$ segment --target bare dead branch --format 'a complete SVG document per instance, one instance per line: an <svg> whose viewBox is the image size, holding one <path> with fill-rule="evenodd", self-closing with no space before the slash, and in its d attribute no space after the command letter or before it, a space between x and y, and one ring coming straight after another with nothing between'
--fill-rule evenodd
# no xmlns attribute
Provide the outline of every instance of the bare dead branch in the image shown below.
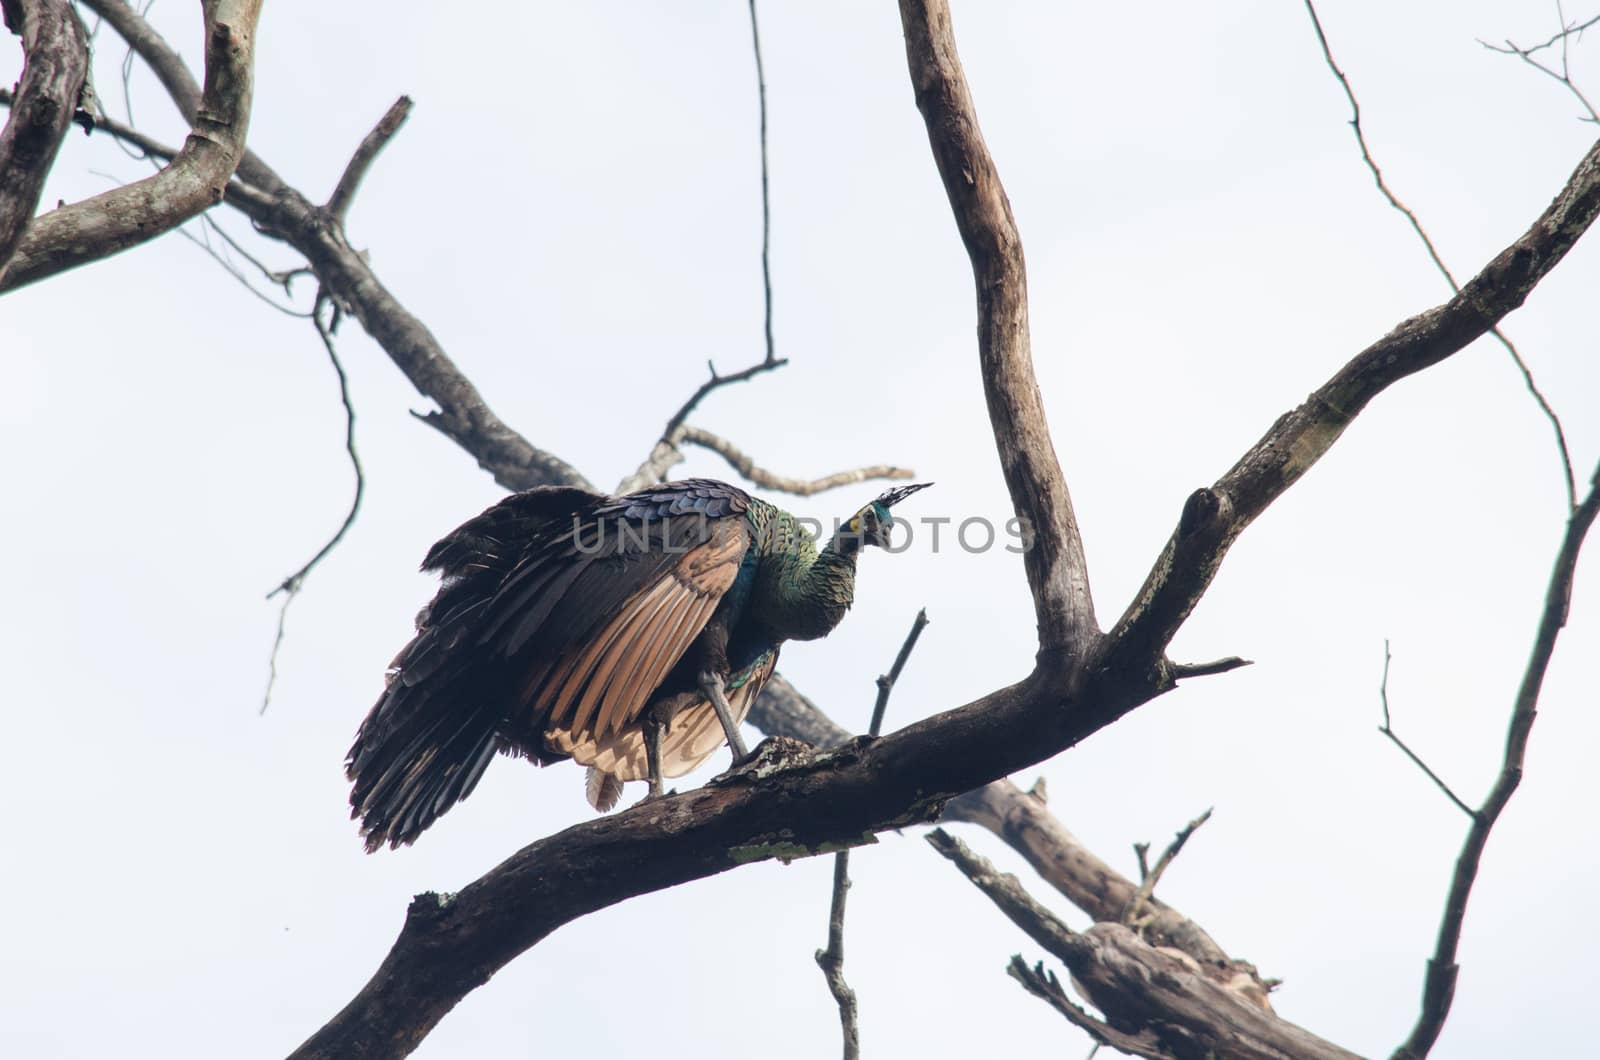
<svg viewBox="0 0 1600 1060"><path fill-rule="evenodd" d="M1126 1034L1095 1018L1071 1000L1053 972L1046 969L1041 961L1030 967L1020 955L1013 955L1006 972L1031 994L1044 1001L1093 1038L1095 1043L1088 1056L1092 1060L1101 1045L1108 1045L1124 1054L1158 1060L1178 1060L1174 1055L1161 1048L1154 1034L1147 1030L1137 1035Z"/></svg>
<svg viewBox="0 0 1600 1060"><path fill-rule="evenodd" d="M310 317L338 379L340 398L346 417L345 447L354 475L354 490L350 506L338 529L304 565L284 579L266 598L271 599L280 594L285 595L279 614L276 634L269 658L269 675L258 714L264 714L269 706L277 672L277 657L283 638L287 610L303 588L306 577L340 544L358 517L365 491L365 475L355 443L356 412L349 392L348 378L333 341L333 333L338 324L338 311L320 291ZM325 323L321 315L324 304L330 307L330 320Z"/></svg>
<svg viewBox="0 0 1600 1060"><path fill-rule="evenodd" d="M1138 929L1143 927L1145 908L1161 878L1192 835L1201 826L1211 817L1214 808L1209 808L1198 817L1192 820L1177 833L1152 868L1145 866L1145 854L1148 850L1148 844L1143 844L1139 855L1141 874L1141 881L1122 918L1122 922Z"/></svg>
<svg viewBox="0 0 1600 1060"><path fill-rule="evenodd" d="M741 477L764 489L801 496L810 496L847 485L874 480L905 480L914 477L914 470L888 465L874 465L837 472L817 479L802 479L785 476L758 466L753 459L730 441L702 428L686 424L681 429L680 445L693 444L711 450L724 458Z"/></svg>
<svg viewBox="0 0 1600 1060"><path fill-rule="evenodd" d="M1591 148L1551 204L1523 235L1499 254L1446 303L1408 319L1352 359L1298 407L1286 414L1213 486L1197 490L1188 498L1176 529L1136 597L1111 634L1110 657L1153 656L1164 649L1207 589L1229 547L1252 521L1314 465L1374 397L1399 380L1442 361L1481 336L1522 303L1600 214L1600 145Z"/></svg>
<svg viewBox="0 0 1600 1060"><path fill-rule="evenodd" d="M844 1060L855 1060L859 1055L859 1039L857 997L843 976L843 937L846 894L851 885L848 873L849 850L840 850L835 857L827 948L815 952L815 958L837 1003L840 1015ZM897 680L928 621L925 609L920 609L888 673L877 678L877 693L868 733L869 737L878 737L889 697Z"/></svg>
<svg viewBox="0 0 1600 1060"><path fill-rule="evenodd" d="M1551 575L1532 651L1514 702L1501 768L1493 787L1475 814L1456 863L1434 952L1428 963L1419 1020L1405 1042L1394 1052L1392 1060L1421 1060L1429 1054L1450 1012L1459 970L1456 960L1467 905L1489 835L1521 781L1527 745L1536 716L1539 694L1561 631L1567 620L1578 558L1589 531L1600 512L1600 466L1596 467L1583 502L1572 512Z"/></svg>
<svg viewBox="0 0 1600 1060"><path fill-rule="evenodd" d="M1385 644L1383 672L1379 690L1383 716L1383 722L1378 731L1395 744L1434 784L1451 802L1471 819L1475 819L1477 815L1475 810L1464 802L1434 770L1396 734L1392 728L1387 688L1391 658L1389 642L1386 638Z"/></svg>
<svg viewBox="0 0 1600 1060"><path fill-rule="evenodd" d="M409 96L400 96L363 140L347 165L325 207L326 211L343 224L355 195L372 164L407 119L413 104Z"/></svg>
<svg viewBox="0 0 1600 1060"><path fill-rule="evenodd" d="M1157 1048L1178 1056L1224 1056L1234 1060L1333 1060L1352 1060L1357 1056L1273 1014L1269 1009L1249 1004L1205 976L1191 960L1180 953L1151 946L1123 924L1102 922L1082 933L1074 932L1025 891L1014 876L998 872L993 865L940 828L928 834L928 842L962 871L1013 923L1067 966L1080 993L1105 1015L1105 1024L1126 1034L1137 1035L1145 1049Z"/></svg>
<svg viewBox="0 0 1600 1060"><path fill-rule="evenodd" d="M4 23L23 39L24 64L9 117L0 133L0 284L5 281L10 261L38 207L44 184L70 125L86 79L89 64L87 34L67 0L3 0Z"/></svg>
<svg viewBox="0 0 1600 1060"><path fill-rule="evenodd" d="M977 295L979 355L988 410L1006 483L1029 546L1023 557L1041 635L1041 651L1061 651L1072 659L1083 659L1100 638L1091 595L1086 558L1067 485L1056 455L1032 365L1025 266L1021 241L995 164L985 144L958 55L946 0L899 0L909 69L917 105L924 119L934 158L971 262Z"/></svg>
<svg viewBox="0 0 1600 1060"><path fill-rule="evenodd" d="M161 171L146 178L36 218L28 228L4 277L0 277L0 291L12 289L145 242L179 225L219 201L243 152L251 107L255 30L261 0L216 0L205 5L206 81L191 131L177 157Z"/></svg>
<svg viewBox="0 0 1600 1060"><path fill-rule="evenodd" d="M1252 660L1248 660L1235 656L1231 656L1209 662L1194 664L1186 664L1170 663L1168 669L1173 680L1216 675L1254 664Z"/></svg>
<svg viewBox="0 0 1600 1060"><path fill-rule="evenodd" d="M1361 109L1349 80L1336 62L1312 0L1304 0L1326 64L1337 79L1351 108L1352 116L1350 123L1364 162L1371 173L1379 192L1392 207L1404 216L1419 239L1436 268L1446 280L1453 294L1460 293L1460 287L1415 213L1398 198L1388 185L1369 148L1361 122ZM1511 358L1529 392L1554 432L1563 473L1569 510L1576 504L1575 478L1569 449L1562 422L1536 383L1529 367L1517 348L1498 326L1489 330Z"/></svg>

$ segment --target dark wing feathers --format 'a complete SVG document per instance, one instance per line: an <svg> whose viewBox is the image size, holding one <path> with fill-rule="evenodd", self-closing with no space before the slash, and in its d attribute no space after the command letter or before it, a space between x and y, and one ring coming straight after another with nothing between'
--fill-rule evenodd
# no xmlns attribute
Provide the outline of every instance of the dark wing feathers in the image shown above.
<svg viewBox="0 0 1600 1060"><path fill-rule="evenodd" d="M393 661L385 690L365 719L347 757L353 815L360 818L369 850L408 843L472 789L497 750L513 750L542 762L560 759L575 742L615 736L626 729L698 636L733 582L753 535L743 515L752 503L742 491L712 480L684 480L615 499L564 486L514 494L457 528L429 550L422 567L445 577L435 599L418 615L416 636Z"/></svg>

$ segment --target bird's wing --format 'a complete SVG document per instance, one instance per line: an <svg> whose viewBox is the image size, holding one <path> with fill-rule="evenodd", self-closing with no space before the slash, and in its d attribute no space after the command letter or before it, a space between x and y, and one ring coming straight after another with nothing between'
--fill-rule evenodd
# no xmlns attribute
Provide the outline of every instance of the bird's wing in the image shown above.
<svg viewBox="0 0 1600 1060"><path fill-rule="evenodd" d="M755 540L751 525L743 516L750 502L742 492L720 483L689 479L623 498L574 520L572 526L525 556L485 608L478 625L478 645L488 656L503 660L512 678L507 732L523 744L543 742L554 755L567 753L558 737L605 739L629 725L702 631L733 584Z"/></svg>
<svg viewBox="0 0 1600 1060"><path fill-rule="evenodd" d="M706 626L726 592L732 587L752 538L743 519L716 523L705 541L661 564L639 564L633 591L605 614L581 640L572 641L553 658L541 656L531 660L524 682L525 708L533 718L542 718L545 732L561 731L604 739L622 730L640 714L650 697ZM569 593L586 593L592 580L612 590L619 573L591 566L589 576L575 578Z"/></svg>
<svg viewBox="0 0 1600 1060"><path fill-rule="evenodd" d="M445 575L439 593L418 617L416 635L390 665L386 688L364 721L347 757L353 815L360 818L369 847L407 843L473 789L496 750L513 749L545 762L565 755L543 739L553 719L567 727L616 729L634 715L704 626L735 576L753 536L743 515L751 502L743 492L720 483L691 480L616 499L568 488L539 489L508 497L443 538L429 553L423 567Z"/></svg>

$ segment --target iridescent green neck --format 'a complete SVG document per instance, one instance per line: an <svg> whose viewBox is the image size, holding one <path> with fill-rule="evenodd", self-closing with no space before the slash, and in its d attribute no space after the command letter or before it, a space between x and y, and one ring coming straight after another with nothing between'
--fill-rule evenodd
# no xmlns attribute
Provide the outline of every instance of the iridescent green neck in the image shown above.
<svg viewBox="0 0 1600 1060"><path fill-rule="evenodd" d="M756 616L778 639L810 640L825 636L837 626L853 601L854 586L859 539L837 538L819 552L813 537L787 513L774 509L768 545L763 551L756 594Z"/></svg>

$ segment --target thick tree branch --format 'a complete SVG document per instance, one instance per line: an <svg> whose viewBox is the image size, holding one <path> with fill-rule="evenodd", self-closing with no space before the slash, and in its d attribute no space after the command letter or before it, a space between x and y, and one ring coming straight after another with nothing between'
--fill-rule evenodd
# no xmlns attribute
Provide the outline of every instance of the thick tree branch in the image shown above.
<svg viewBox="0 0 1600 1060"><path fill-rule="evenodd" d="M1316 463L1371 400L1395 382L1444 360L1481 336L1521 304L1592 223L1600 209L1600 146L1599 142L1587 153L1549 207L1520 238L1500 253L1447 302L1407 320L1356 356L1298 407L1285 415L1214 485L1189 496L1176 529L1136 597L1111 634L1116 657L1156 658L1199 601L1233 542L1254 519Z"/></svg>
<svg viewBox="0 0 1600 1060"><path fill-rule="evenodd" d="M1 4L7 25L22 38L24 65L5 128L0 131L0 283L4 283L7 267L37 209L44 184L71 122L87 75L89 60L86 33L67 0L5 0Z"/></svg>
<svg viewBox="0 0 1600 1060"><path fill-rule="evenodd" d="M36 218L29 226L6 274L0 278L0 291L9 290L143 243L191 219L220 200L243 152L251 108L255 31L261 0L209 0L205 3L206 81L188 138L175 159L154 175Z"/></svg>
<svg viewBox="0 0 1600 1060"><path fill-rule="evenodd" d="M1408 1038L1393 1055L1393 1060L1419 1060L1429 1054L1449 1014L1459 969L1456 960L1467 904L1489 835L1521 781L1527 745L1535 718L1542 685L1561 631L1567 620L1578 558L1587 535L1600 513L1600 466L1596 467L1586 496L1571 515L1553 569L1531 655L1517 693L1509 725L1501 769L1493 787L1475 814L1455 867L1434 953L1428 963L1419 1020Z"/></svg>
<svg viewBox="0 0 1600 1060"><path fill-rule="evenodd" d="M911 81L940 174L972 266L977 297L979 355L989 415L1006 483L1025 534L1024 563L1035 604L1041 651L1061 651L1081 661L1100 637L1090 590L1087 563L1067 485L1056 456L1032 364L1023 248L999 174L983 138L956 48L946 0L900 0Z"/></svg>
<svg viewBox="0 0 1600 1060"><path fill-rule="evenodd" d="M1074 932L1027 894L1014 876L997 872L991 864L940 828L928 835L929 843L952 861L1010 920L1067 966L1080 992L1104 1014L1110 1027L1146 1043L1153 1034L1155 1048L1136 1055L1197 1057L1213 1055L1238 1060L1356 1060L1356 1055L1325 1041L1265 1009L1247 1003L1206 977L1180 954L1150 946L1132 930L1118 923L1097 923L1085 933Z"/></svg>

